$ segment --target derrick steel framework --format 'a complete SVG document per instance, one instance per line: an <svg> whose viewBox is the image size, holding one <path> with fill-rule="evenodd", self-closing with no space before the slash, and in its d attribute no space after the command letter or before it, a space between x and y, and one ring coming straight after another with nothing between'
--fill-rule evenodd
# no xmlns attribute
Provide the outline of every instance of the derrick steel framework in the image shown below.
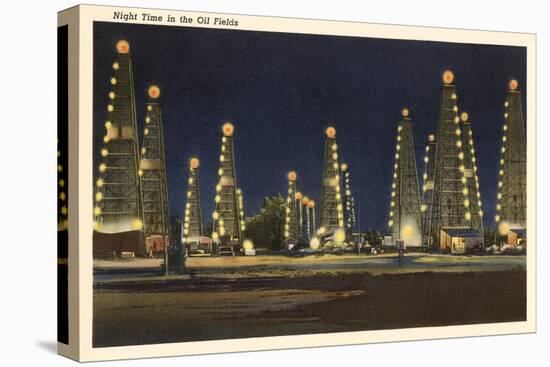
<svg viewBox="0 0 550 367"><path fill-rule="evenodd" d="M425 149L423 181L422 190L422 202L421 206L422 216L422 236L423 234L422 244L429 246L433 246L434 244L430 242L430 230L432 210L432 204L434 184L435 166L435 156L437 148L437 142L434 134L430 134L428 138L428 142Z"/></svg>
<svg viewBox="0 0 550 367"><path fill-rule="evenodd" d="M170 232L168 197L166 175L165 155L161 107L157 99L150 98L146 105L146 114L140 164L138 174L140 178L142 191L144 235L147 237L154 235L160 235L169 236Z"/></svg>
<svg viewBox="0 0 550 367"><path fill-rule="evenodd" d="M189 166L189 174L184 217L182 235L183 239L181 242L185 244L191 242L198 241L199 237L203 234L202 210L200 198L199 173L199 169L198 160L191 159Z"/></svg>
<svg viewBox="0 0 550 367"><path fill-rule="evenodd" d="M346 231L346 238L351 239L355 228L356 222L355 205L355 201L351 189L351 183L349 167L346 163L341 165L342 171L344 178L344 220Z"/></svg>
<svg viewBox="0 0 550 367"><path fill-rule="evenodd" d="M392 239L394 242L398 239L402 239L415 245L421 245L421 240L422 220L421 215L420 198L416 162L415 158L411 119L408 115L408 110L403 110L403 117L398 125L398 131L391 198L390 205L390 219L389 223ZM405 231L406 226L411 229Z"/></svg>
<svg viewBox="0 0 550 367"><path fill-rule="evenodd" d="M287 196L285 212L286 214L285 219L284 232L284 236L285 240L294 241L299 241L300 237L299 232L300 224L299 226L298 202L296 199L296 176L295 172L290 172L288 175L288 196Z"/></svg>
<svg viewBox="0 0 550 367"><path fill-rule="evenodd" d="M526 210L527 206L527 195L526 191L527 171L526 143L525 124L522 109L521 92L517 87L517 82L513 80L510 84L509 94L506 99L502 141L499 175L498 202L496 220L497 223L506 223L511 227L525 227L527 218Z"/></svg>
<svg viewBox="0 0 550 367"><path fill-rule="evenodd" d="M222 129L222 140L220 160L220 166L218 173L220 180L216 188L216 205L214 223L214 233L216 233L222 241L236 241L240 243L242 241L241 234L241 228L236 189L237 182L235 166L233 126L226 123Z"/></svg>
<svg viewBox="0 0 550 367"><path fill-rule="evenodd" d="M131 58L129 48L123 52L119 50L116 60L113 65L113 76L110 81L109 103L107 107L107 117L105 122L106 134L104 138L104 146L101 150L101 155L98 178L96 182L96 206L94 210L94 226L96 231L101 232L113 233L134 230L142 230L143 224L143 213L141 187L138 175L138 166L140 158L138 148L133 75Z"/></svg>
<svg viewBox="0 0 550 367"><path fill-rule="evenodd" d="M322 230L323 234L330 234L339 229L343 229L344 225L343 210L341 196L340 169L338 155L338 148L334 134L328 134L325 143L323 167L322 187L320 200L319 223L319 230Z"/></svg>
<svg viewBox="0 0 550 367"><path fill-rule="evenodd" d="M471 122L467 113L464 112L461 114L462 144L464 155L464 174L466 181L466 186L468 190L468 194L466 197L471 215L470 226L474 229L482 233L483 233L483 216L481 194L479 190L478 164L475 152L474 143L474 139Z"/></svg>
<svg viewBox="0 0 550 367"><path fill-rule="evenodd" d="M461 143L462 130L459 123L456 87L452 82L454 78L451 72L449 77L445 72L444 77L437 140L437 147L435 161L434 186L431 209L431 218L428 243L439 244L440 230L445 227L464 227L471 228L471 213L465 203L469 192L466 184L464 164L464 154Z"/></svg>

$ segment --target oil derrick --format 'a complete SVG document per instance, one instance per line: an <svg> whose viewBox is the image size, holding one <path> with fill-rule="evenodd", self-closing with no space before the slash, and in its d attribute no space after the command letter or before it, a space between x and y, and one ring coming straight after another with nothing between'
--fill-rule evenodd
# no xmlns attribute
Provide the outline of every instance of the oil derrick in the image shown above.
<svg viewBox="0 0 550 367"><path fill-rule="evenodd" d="M518 88L518 82L512 79L509 84L509 93L505 102L505 109L502 140L497 200L498 198L497 212L495 219L499 229L503 226L510 228L525 228L526 224L526 207L527 203L526 190L527 171L526 168L526 141L525 128L521 100L521 92Z"/></svg>
<svg viewBox="0 0 550 367"><path fill-rule="evenodd" d="M421 235L422 225L420 199L412 130L411 119L409 115L409 109L402 109L402 117L397 129L398 130L395 159L390 206L390 215L389 225L393 242L399 239L404 240L405 246L417 246L421 245L422 236Z"/></svg>
<svg viewBox="0 0 550 367"><path fill-rule="evenodd" d="M146 104L146 113L140 163L138 174L141 183L143 210L143 226L146 239L146 247L154 252L163 251L169 243L170 226L166 177L165 155L161 108L159 101L160 89L156 86L149 86L148 93L149 100Z"/></svg>
<svg viewBox="0 0 550 367"><path fill-rule="evenodd" d="M144 253L146 249L143 234L143 213L141 187L138 175L139 155L138 147L132 65L130 54L130 47L127 41L121 40L116 45L117 57L112 66L113 70L113 75L110 80L110 90L108 94L107 117L105 123L106 134L103 139L104 145L101 149L101 157L98 167L98 177L96 183L97 190L95 195L94 220L94 254L110 254L114 252L129 251Z"/></svg>
<svg viewBox="0 0 550 367"><path fill-rule="evenodd" d="M430 229L432 210L432 203L434 186L435 164L435 158L437 147L435 135L431 134L428 137L428 142L425 148L424 165L424 171L423 176L421 209L422 215L422 244L429 246L433 246L434 244L430 242Z"/></svg>
<svg viewBox="0 0 550 367"><path fill-rule="evenodd" d="M327 236L332 234L339 229L343 230L344 226L343 208L341 198L340 169L338 155L338 147L336 143L336 130L332 127L326 128L326 137L324 153L323 172L322 186L320 204L319 235L323 236Z"/></svg>
<svg viewBox="0 0 550 367"><path fill-rule="evenodd" d="M58 156L57 175L58 182L57 189L58 199L57 206L58 210L57 214L57 218L58 238L59 236L59 232L67 232L68 224L68 202L66 185L68 180L67 171L68 162L67 155L68 148L66 141L63 141L61 146L58 146L57 158Z"/></svg>
<svg viewBox="0 0 550 367"><path fill-rule="evenodd" d="M301 216L302 218L300 224L301 222L302 229L301 234L302 232L303 240L308 244L311 237L311 226L308 206L310 201L309 197L308 197L304 195L301 200L298 204L301 205Z"/></svg>
<svg viewBox="0 0 550 367"><path fill-rule="evenodd" d="M434 181L434 187L431 210L431 219L428 243L439 244L440 228L458 227L471 228L471 217L470 208L465 205L469 197L469 191L465 183L464 154L460 141L462 133L458 111L456 87L453 83L455 75L450 71L445 71L443 75L443 83L437 141L437 149L435 158Z"/></svg>
<svg viewBox="0 0 550 367"><path fill-rule="evenodd" d="M468 193L465 197L464 201L464 205L469 212L471 218L470 223L470 227L475 230L483 233L483 216L481 196L479 189L479 178L477 173L478 169L477 164L477 160L475 155L474 140L472 129L472 125L467 112L462 112L460 116L461 120L462 140L457 142L462 147L464 155L463 164L459 169L463 170L464 176L461 181L466 182L466 186Z"/></svg>
<svg viewBox="0 0 550 367"><path fill-rule="evenodd" d="M237 189L237 193L239 212L239 216L241 233L243 233L246 229L244 206L242 190L241 189Z"/></svg>
<svg viewBox="0 0 550 367"><path fill-rule="evenodd" d="M315 201L310 199L307 205L308 212L307 210L306 215L307 213L306 219L308 223L308 235L310 240L314 237L315 237L317 231L316 222L316 217L315 208L316 204Z"/></svg>
<svg viewBox="0 0 550 367"><path fill-rule="evenodd" d="M298 190L295 194L296 205L297 211L297 238L298 242L302 242L304 238L303 229L303 209L301 203L303 198L303 194L299 191Z"/></svg>
<svg viewBox="0 0 550 367"><path fill-rule="evenodd" d="M292 171L288 173L288 194L287 198L285 211L286 215L285 216L284 237L286 242L293 241L298 241L299 237L298 208L296 197L296 179L297 177L296 172Z"/></svg>
<svg viewBox="0 0 550 367"><path fill-rule="evenodd" d="M214 230L212 234L212 239L221 244L218 248L218 254L222 255L235 253L236 247L240 247L241 243L241 226L238 205L238 201L236 189L237 185L235 166L234 149L234 126L228 122L222 126L222 141L220 158L220 166L218 173L220 180L216 187L215 206L216 208L212 216L214 221Z"/></svg>
<svg viewBox="0 0 550 367"><path fill-rule="evenodd" d="M344 178L344 219L346 234L347 239L352 239L353 231L355 227L356 220L354 199L351 191L350 176L349 168L346 163L342 163L341 168Z"/></svg>
<svg viewBox="0 0 550 367"><path fill-rule="evenodd" d="M203 233L202 211L200 199L199 178L199 169L200 161L196 158L191 158L189 162L189 172L187 193L186 195L185 214L183 224L183 229L182 233L183 235L182 242L185 246L190 243L199 243L199 238Z"/></svg>

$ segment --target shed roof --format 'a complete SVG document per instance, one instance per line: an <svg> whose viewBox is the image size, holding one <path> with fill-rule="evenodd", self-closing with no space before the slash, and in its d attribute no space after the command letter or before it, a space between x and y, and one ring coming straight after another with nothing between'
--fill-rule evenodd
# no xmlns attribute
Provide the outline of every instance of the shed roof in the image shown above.
<svg viewBox="0 0 550 367"><path fill-rule="evenodd" d="M455 227L453 228L442 228L440 229L444 232L449 236L454 237L482 237L483 235L482 233L472 228L466 227Z"/></svg>
<svg viewBox="0 0 550 367"><path fill-rule="evenodd" d="M518 236L526 238L526 228L511 228L509 231L517 234Z"/></svg>

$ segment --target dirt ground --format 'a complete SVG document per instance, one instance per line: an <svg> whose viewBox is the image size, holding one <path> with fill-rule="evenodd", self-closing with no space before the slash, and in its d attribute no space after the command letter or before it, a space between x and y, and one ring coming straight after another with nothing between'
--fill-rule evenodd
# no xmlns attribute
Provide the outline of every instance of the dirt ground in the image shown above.
<svg viewBox="0 0 550 367"><path fill-rule="evenodd" d="M188 274L163 277L158 274L158 262L140 260L134 263L96 262L94 269L94 329L93 344L97 347L284 335L485 323L525 320L526 314L526 278L524 257L464 257L408 256L401 267L396 265L396 259L390 256L374 258L347 257L290 259L281 257L191 259L188 263Z"/></svg>

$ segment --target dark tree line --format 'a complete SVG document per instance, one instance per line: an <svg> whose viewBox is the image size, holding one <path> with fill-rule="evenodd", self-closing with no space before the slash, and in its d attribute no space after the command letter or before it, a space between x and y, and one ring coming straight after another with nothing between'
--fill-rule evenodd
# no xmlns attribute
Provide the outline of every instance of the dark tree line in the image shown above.
<svg viewBox="0 0 550 367"><path fill-rule="evenodd" d="M246 230L246 237L253 241L255 248L263 248L275 250L282 248L283 240L283 226L285 215L286 200L281 194L277 194L270 197L265 198L260 212L256 215L247 219Z"/></svg>

